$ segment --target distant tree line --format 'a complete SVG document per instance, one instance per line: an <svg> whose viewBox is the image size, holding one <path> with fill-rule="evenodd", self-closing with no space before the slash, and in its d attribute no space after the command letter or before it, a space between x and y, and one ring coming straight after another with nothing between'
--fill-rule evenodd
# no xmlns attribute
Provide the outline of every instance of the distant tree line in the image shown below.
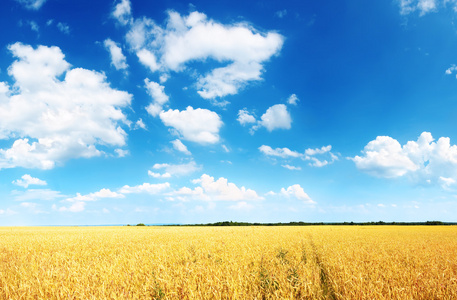
<svg viewBox="0 0 457 300"><path fill-rule="evenodd" d="M365 225L457 225L457 223L446 222L438 221L414 222L385 222L381 221L373 222L301 222L275 223L256 223L242 222L224 221L222 222L211 223L203 224L197 224L175 225L169 225L172 226L306 226L329 225L341 225L345 226L350 225L358 225L356 226Z"/></svg>
<svg viewBox="0 0 457 300"><path fill-rule="evenodd" d="M457 225L457 222L428 221L424 222L385 222L381 221L373 222L303 222L275 223L256 223L242 222L225 221L221 222L201 224L175 224L161 225L164 226L321 226L319 225L345 226L352 225L356 226L377 225L395 225L400 226L423 225ZM133 226L149 226L142 223ZM132 226L128 224L127 226Z"/></svg>

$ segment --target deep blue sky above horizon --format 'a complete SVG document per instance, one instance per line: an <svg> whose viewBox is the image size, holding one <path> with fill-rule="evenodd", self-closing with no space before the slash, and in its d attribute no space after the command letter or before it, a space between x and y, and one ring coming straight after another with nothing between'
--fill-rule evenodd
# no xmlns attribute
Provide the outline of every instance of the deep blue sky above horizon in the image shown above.
<svg viewBox="0 0 457 300"><path fill-rule="evenodd" d="M422 0L374 1L176 1L102 0L7 0L2 2L0 12L0 154L0 225L65 225L147 223L203 223L227 220L256 222L325 221L454 221L457 207L457 136L456 130L457 98L457 1Z"/></svg>

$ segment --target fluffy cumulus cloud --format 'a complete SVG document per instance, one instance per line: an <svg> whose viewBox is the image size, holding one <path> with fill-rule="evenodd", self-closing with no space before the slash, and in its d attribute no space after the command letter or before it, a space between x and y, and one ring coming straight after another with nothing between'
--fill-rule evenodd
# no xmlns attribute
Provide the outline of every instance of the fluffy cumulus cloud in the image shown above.
<svg viewBox="0 0 457 300"><path fill-rule="evenodd" d="M285 196L289 197L293 197L306 203L311 204L315 203L304 190L299 184L295 184L295 185L290 186L286 189L282 188L280 193Z"/></svg>
<svg viewBox="0 0 457 300"><path fill-rule="evenodd" d="M241 110L239 110L238 115L237 121L243 126L256 123L257 121L254 115L253 115L245 108Z"/></svg>
<svg viewBox="0 0 457 300"><path fill-rule="evenodd" d="M295 184L291 186L290 185L287 189L285 188L281 188L280 192L276 193L272 191L269 192L265 195L272 196L278 196L283 197L290 198L302 201L307 204L315 204L316 202L311 199L311 198L304 190L299 184Z"/></svg>
<svg viewBox="0 0 457 300"><path fill-rule="evenodd" d="M48 0L17 0L15 1L19 3L22 5L26 8L32 10L37 10L41 8L41 6Z"/></svg>
<svg viewBox="0 0 457 300"><path fill-rule="evenodd" d="M222 177L217 180L213 177L206 174L203 174L199 179L193 180L193 183L197 183L200 184L203 190L210 200L223 200L230 201L253 200L258 200L262 199L255 191L251 189L246 189L243 185L241 188L237 187L234 183L228 182L227 179Z"/></svg>
<svg viewBox="0 0 457 300"><path fill-rule="evenodd" d="M393 178L407 176L415 180L438 183L446 185L452 184L457 178L457 145L451 145L449 137L441 137L435 142L430 132L423 132L416 141L409 141L402 146L398 141L388 136L379 136L374 140L369 142L362 151L362 155L351 158L358 169L367 173L378 177Z"/></svg>
<svg viewBox="0 0 457 300"><path fill-rule="evenodd" d="M364 156L355 156L353 159L358 169L359 169L375 176L391 178L402 176L409 172L413 172L419 169L419 166L414 163L409 155L407 147L402 147L398 141L388 136L378 136L375 140L371 141L367 144L362 152Z"/></svg>
<svg viewBox="0 0 457 300"><path fill-rule="evenodd" d="M169 101L169 97L165 94L164 90L164 86L161 85L148 79L145 79L145 86L148 93L151 97L152 98L152 102L146 107L147 112L151 115L155 117L159 115L162 111L163 110L163 106Z"/></svg>
<svg viewBox="0 0 457 300"><path fill-rule="evenodd" d="M286 105L282 104L277 104L268 108L266 112L260 117L260 120L256 120L255 116L246 109L239 110L237 120L242 126L251 125L250 133L253 134L258 129L262 127L266 128L270 132L274 130L281 129L290 129L291 127L292 119Z"/></svg>
<svg viewBox="0 0 457 300"><path fill-rule="evenodd" d="M275 32L259 32L247 24L242 23L225 25L210 19L204 14L196 11L184 16L174 11L168 11L168 19L163 27L158 25L152 20L147 18L135 19L126 37L131 49L135 51L140 61L153 72L158 70L165 73L172 71L180 72L191 66L191 62L203 62L209 59L216 61L224 66L208 70L206 74L197 79L196 85L200 96L207 99L214 99L235 94L249 82L261 80L264 64L273 56L279 53L284 39L281 35ZM130 22L130 4L125 0L116 6L113 16L123 24Z"/></svg>
<svg viewBox="0 0 457 300"><path fill-rule="evenodd" d="M169 199L172 200L177 200L186 201L191 200L216 201L239 201L262 200L264 197L259 196L256 191L243 187L245 186L239 187L235 184L230 182L225 178L221 177L215 181L214 177L204 174L200 178L192 181L195 184L200 184L193 189L186 187L184 187L171 193Z"/></svg>
<svg viewBox="0 0 457 300"><path fill-rule="evenodd" d="M454 10L457 9L457 0L400 0L398 1L400 8L400 13L405 15L418 11L420 16L422 16L428 13L435 12L441 7L445 7L449 5L453 6Z"/></svg>
<svg viewBox="0 0 457 300"><path fill-rule="evenodd" d="M261 116L261 120L258 124L264 127L270 132L276 129L290 129L291 127L292 120L287 108L284 104L277 104L267 109L267 111Z"/></svg>
<svg viewBox="0 0 457 300"><path fill-rule="evenodd" d="M213 144L219 142L219 131L223 123L217 113L206 109L194 109L190 106L184 111L174 110L162 111L160 114L160 118L165 125L173 128L175 133L182 137L182 139L202 144Z"/></svg>
<svg viewBox="0 0 457 300"><path fill-rule="evenodd" d="M111 59L111 63L116 69L117 70L123 70L128 68L128 66L126 62L126 58L122 52L122 49L115 42L110 39L105 39L104 44L105 48L109 51Z"/></svg>
<svg viewBox="0 0 457 300"><path fill-rule="evenodd" d="M46 181L41 180L33 177L28 174L26 174L22 176L21 179L18 179L12 182L13 184L24 187L24 188L28 188L29 185L47 185Z"/></svg>
<svg viewBox="0 0 457 300"><path fill-rule="evenodd" d="M290 95L287 101L288 104L293 105L297 105L297 103L299 100L296 94L291 94L293 95Z"/></svg>
<svg viewBox="0 0 457 300"><path fill-rule="evenodd" d="M8 48L16 60L8 69L8 73L14 80L14 84L11 88L5 83L0 84L0 139L12 140L11 148L0 149L0 168L24 167L31 168L49 169L68 159L82 157L87 158L103 154L96 145L124 147L127 135L120 125L129 123L121 109L130 105L131 95L111 88L104 74L80 68L70 68L70 64L64 59L64 55L58 47L39 46L35 48L17 42Z"/></svg>

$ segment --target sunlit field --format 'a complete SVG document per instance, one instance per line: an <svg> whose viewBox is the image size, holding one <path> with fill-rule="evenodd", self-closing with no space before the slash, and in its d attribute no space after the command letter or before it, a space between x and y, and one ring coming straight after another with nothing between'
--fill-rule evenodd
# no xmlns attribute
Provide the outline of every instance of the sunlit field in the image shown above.
<svg viewBox="0 0 457 300"><path fill-rule="evenodd" d="M457 226L306 226L302 227L58 227L0 228L0 299L457 299Z"/></svg>

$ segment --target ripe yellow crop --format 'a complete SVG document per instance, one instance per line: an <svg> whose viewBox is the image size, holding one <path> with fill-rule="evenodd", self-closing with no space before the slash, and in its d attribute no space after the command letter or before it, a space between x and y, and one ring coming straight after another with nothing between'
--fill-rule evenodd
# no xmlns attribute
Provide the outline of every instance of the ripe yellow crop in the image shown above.
<svg viewBox="0 0 457 300"><path fill-rule="evenodd" d="M306 227L70 227L0 228L0 299L457 299L457 227L428 226L310 226Z"/></svg>

